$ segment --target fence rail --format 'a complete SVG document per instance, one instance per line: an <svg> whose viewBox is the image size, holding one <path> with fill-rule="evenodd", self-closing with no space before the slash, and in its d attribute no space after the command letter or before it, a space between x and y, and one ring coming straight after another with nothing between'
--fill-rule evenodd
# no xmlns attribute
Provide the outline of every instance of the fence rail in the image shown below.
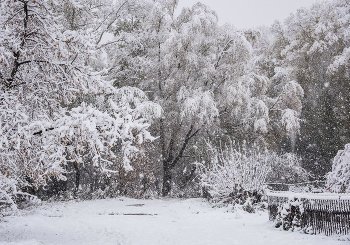
<svg viewBox="0 0 350 245"><path fill-rule="evenodd" d="M322 233L328 236L333 235L346 235L350 234L350 196L328 195L304 195L292 193L268 193L268 201L269 219L272 221L276 220L278 213L278 209L285 203L289 202L289 200L298 200L302 201L303 211L301 217L301 229L311 229L313 234L318 234Z"/></svg>

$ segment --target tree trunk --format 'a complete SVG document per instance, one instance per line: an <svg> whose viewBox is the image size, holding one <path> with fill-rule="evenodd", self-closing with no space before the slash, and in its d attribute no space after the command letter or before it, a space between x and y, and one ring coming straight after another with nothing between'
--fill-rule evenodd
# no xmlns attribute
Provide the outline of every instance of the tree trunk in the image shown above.
<svg viewBox="0 0 350 245"><path fill-rule="evenodd" d="M171 190L171 181L172 183L171 169L170 162L166 161L163 164L163 172L164 170L163 177L163 183L162 192L162 196L168 196Z"/></svg>
<svg viewBox="0 0 350 245"><path fill-rule="evenodd" d="M79 189L80 181L80 171L79 167L77 163L75 163L73 164L75 171L75 187L74 194L76 195Z"/></svg>
<svg viewBox="0 0 350 245"><path fill-rule="evenodd" d="M172 178L171 171L177 164L182 157L189 143L190 139L194 137L194 136L201 130L199 129L193 133L194 129L194 125L191 125L190 128L187 133L182 144L182 146L176 156L175 158L173 154L174 148L174 142L175 142L174 138L171 138L167 152L166 153L164 141L165 143L165 141L163 124L161 124L161 137L162 148L163 168L163 181L162 194L163 196L167 196L171 191L171 186Z"/></svg>

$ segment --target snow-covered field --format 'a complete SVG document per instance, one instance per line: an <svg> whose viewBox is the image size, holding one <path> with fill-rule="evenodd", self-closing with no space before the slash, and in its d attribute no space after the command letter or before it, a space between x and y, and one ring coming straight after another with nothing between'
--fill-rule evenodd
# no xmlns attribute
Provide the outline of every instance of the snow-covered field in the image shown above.
<svg viewBox="0 0 350 245"><path fill-rule="evenodd" d="M20 217L6 217L4 222L0 222L0 244L33 245L44 244L81 245L110 245L171 245L175 244L188 245L261 245L292 245L296 244L311 245L349 244L349 241L339 241L339 237L328 237L321 235L308 235L297 232L287 232L274 228L272 223L268 221L267 211L251 215L240 210L233 212L224 212L228 209L211 208L208 203L199 199L180 200L176 199L146 200L138 200L123 198L117 199L59 203L44 203L35 210Z"/></svg>

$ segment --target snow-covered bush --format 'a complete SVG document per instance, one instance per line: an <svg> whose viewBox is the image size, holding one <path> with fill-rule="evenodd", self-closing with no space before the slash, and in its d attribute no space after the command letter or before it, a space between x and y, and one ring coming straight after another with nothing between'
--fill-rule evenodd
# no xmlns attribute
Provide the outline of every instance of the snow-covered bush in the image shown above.
<svg viewBox="0 0 350 245"><path fill-rule="evenodd" d="M15 193L17 189L16 182L14 179L11 179L4 175L0 172L0 217L3 215L7 215L13 213L17 210L17 206L16 206L13 193Z"/></svg>
<svg viewBox="0 0 350 245"><path fill-rule="evenodd" d="M268 183L292 184L308 181L309 173L305 169L301 167L301 163L300 158L296 154L290 153L286 153L282 155L277 154L273 152L270 152L269 155L270 158L271 170L268 175L267 180Z"/></svg>
<svg viewBox="0 0 350 245"><path fill-rule="evenodd" d="M247 200L253 205L261 200L267 182L276 181L280 181L290 183L300 180L305 180L308 176L305 170L300 167L300 163L296 155L289 153L283 155L279 155L274 152L266 150L260 150L257 148L245 149L247 148L235 148L233 144L223 149L214 148L211 144L208 144L210 155L210 163L198 163L203 189L205 195L214 201L227 202L235 202L241 204L248 204Z"/></svg>
<svg viewBox="0 0 350 245"><path fill-rule="evenodd" d="M293 231L299 227L301 227L301 220L303 212L304 212L303 203L300 199L296 198L290 198L288 202L283 204L278 208L278 212L276 222L276 228L282 227L285 230L291 230Z"/></svg>
<svg viewBox="0 0 350 245"><path fill-rule="evenodd" d="M0 217L3 216L16 214L19 208L23 208L38 204L41 202L37 197L21 191L18 187L18 183L17 183L16 179L12 178L8 175L3 175L0 171Z"/></svg>
<svg viewBox="0 0 350 245"><path fill-rule="evenodd" d="M333 161L332 170L327 176L327 182L326 186L329 191L339 193L350 193L350 144L346 144L344 150L339 150Z"/></svg>
<svg viewBox="0 0 350 245"><path fill-rule="evenodd" d="M259 201L267 177L271 169L270 156L267 152L261 152L258 150L249 150L245 149L237 150L232 145L223 150L214 149L209 143L209 147L211 154L211 162L207 164L198 164L200 170L202 185L205 191L214 200L212 201L236 202L243 204L250 198L257 199L252 201L252 203Z"/></svg>

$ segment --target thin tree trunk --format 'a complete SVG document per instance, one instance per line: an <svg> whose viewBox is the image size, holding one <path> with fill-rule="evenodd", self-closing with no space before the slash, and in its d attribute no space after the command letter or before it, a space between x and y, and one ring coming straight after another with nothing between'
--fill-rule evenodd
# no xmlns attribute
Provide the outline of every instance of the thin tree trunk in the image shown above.
<svg viewBox="0 0 350 245"><path fill-rule="evenodd" d="M171 184L172 180L171 169L170 162L164 161L163 164L163 172L164 170L163 176L163 180L162 195L165 196L169 195L169 194L171 191Z"/></svg>
<svg viewBox="0 0 350 245"><path fill-rule="evenodd" d="M73 164L75 171L75 187L74 194L76 195L79 189L80 181L80 171L79 167L77 163L75 163Z"/></svg>

